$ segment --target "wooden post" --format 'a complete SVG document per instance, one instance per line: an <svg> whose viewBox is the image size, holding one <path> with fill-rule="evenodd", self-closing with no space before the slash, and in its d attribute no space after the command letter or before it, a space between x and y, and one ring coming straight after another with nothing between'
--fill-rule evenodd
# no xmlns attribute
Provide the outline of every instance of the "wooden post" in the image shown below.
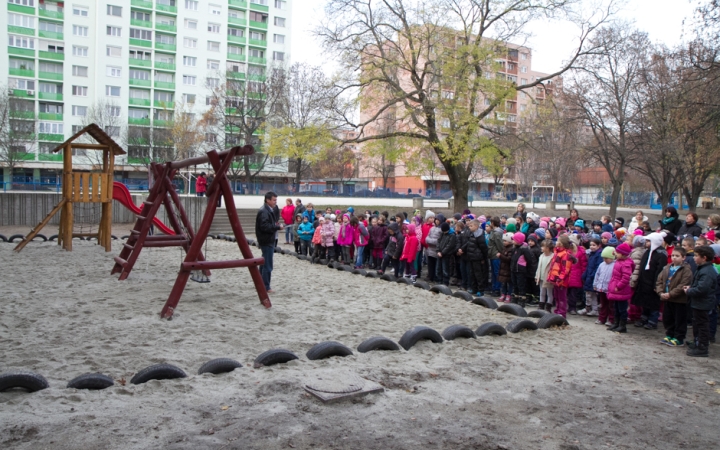
<svg viewBox="0 0 720 450"><path fill-rule="evenodd" d="M67 144L64 149L63 160L63 197L67 200L63 208L61 215L61 220L63 231L63 248L68 251L72 251L72 242L73 224L74 220L73 215L73 194L72 159L72 149L71 144Z"/></svg>

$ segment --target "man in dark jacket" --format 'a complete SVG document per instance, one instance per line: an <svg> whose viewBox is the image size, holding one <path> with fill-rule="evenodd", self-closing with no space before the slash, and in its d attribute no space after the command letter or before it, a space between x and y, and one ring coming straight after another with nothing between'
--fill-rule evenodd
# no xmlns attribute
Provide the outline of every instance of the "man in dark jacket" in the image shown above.
<svg viewBox="0 0 720 450"><path fill-rule="evenodd" d="M261 266L261 274L266 290L270 293L274 292L270 288L271 277L271 273L273 269L273 258L277 231L284 229L283 225L279 225L279 217L276 213L277 197L275 193L270 191L265 194L265 201L263 206L259 209L256 217L255 232L258 245L261 249L262 255L265 260L263 266Z"/></svg>
<svg viewBox="0 0 720 450"><path fill-rule="evenodd" d="M695 343L688 343L687 355L695 357L707 357L709 341L709 312L716 304L717 272L712 262L715 255L713 249L708 246L695 247L695 261L698 267L690 287L684 288L691 306L693 315L693 334Z"/></svg>
<svg viewBox="0 0 720 450"><path fill-rule="evenodd" d="M382 263L378 271L379 275L384 273L388 265L392 264L395 276L399 277L402 271L400 258L404 247L404 237L397 222L391 222L387 229L388 236L387 245Z"/></svg>
<svg viewBox="0 0 720 450"><path fill-rule="evenodd" d="M438 255L442 276L442 281L444 285L449 286L450 278L454 272L454 256L457 250L457 238L455 234L450 232L450 225L446 222L440 226L442 234L437 245Z"/></svg>
<svg viewBox="0 0 720 450"><path fill-rule="evenodd" d="M686 220L684 224L679 228L677 235L677 239L680 241L687 237L691 237L695 238L699 237L702 233L702 228L697 224L698 218L697 213L691 212L686 215Z"/></svg>
<svg viewBox="0 0 720 450"><path fill-rule="evenodd" d="M471 220L468 225L469 236L467 241L466 248L467 257L469 264L469 268L468 272L470 280L470 291L477 296L482 296L484 291L487 287L489 273L488 254L488 246L486 242L485 235L478 220Z"/></svg>

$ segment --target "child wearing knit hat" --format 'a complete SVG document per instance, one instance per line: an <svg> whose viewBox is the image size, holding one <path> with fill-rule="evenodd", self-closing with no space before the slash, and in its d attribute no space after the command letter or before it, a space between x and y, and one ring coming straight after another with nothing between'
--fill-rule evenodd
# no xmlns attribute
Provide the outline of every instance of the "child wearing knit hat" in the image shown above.
<svg viewBox="0 0 720 450"><path fill-rule="evenodd" d="M500 261L500 265L498 273L498 280L500 284L500 296L499 301L508 303L512 300L513 288L511 273L511 259L514 251L513 246L513 233L505 233L502 238L503 250L495 255Z"/></svg>
<svg viewBox="0 0 720 450"><path fill-rule="evenodd" d="M585 293L585 307L577 312L577 315L598 316L598 298L597 293L593 287L593 283L597 270L603 262L602 252L603 250L600 240L594 238L590 240L589 247L588 261L586 269L582 275L583 289Z"/></svg>
<svg viewBox="0 0 720 450"><path fill-rule="evenodd" d="M626 333L627 315L628 302L633 297L633 292L630 286L630 282L634 268L634 262L629 257L632 251L632 247L627 243L622 243L616 249L616 259L608 289L607 298L614 303L615 320L614 325L608 330L619 333Z"/></svg>
<svg viewBox="0 0 720 450"><path fill-rule="evenodd" d="M515 232L512 237L513 241L514 249L511 259L511 276L513 287L515 294L515 303L519 303L524 308L527 301L529 301L527 290L527 279L529 275L529 269L535 265L535 259L527 244L525 235L521 232Z"/></svg>
<svg viewBox="0 0 720 450"><path fill-rule="evenodd" d="M606 247L602 250L601 255L603 262L597 269L593 282L593 289L597 293L599 308L596 324L604 325L606 321L612 324L614 321L614 308L610 308L610 303L607 297L607 293L615 262L615 249L611 247Z"/></svg>

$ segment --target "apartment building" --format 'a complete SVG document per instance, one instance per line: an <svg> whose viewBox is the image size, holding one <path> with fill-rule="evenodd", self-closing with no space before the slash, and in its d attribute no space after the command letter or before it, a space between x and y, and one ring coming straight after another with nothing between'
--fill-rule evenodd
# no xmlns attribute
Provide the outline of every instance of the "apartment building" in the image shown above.
<svg viewBox="0 0 720 450"><path fill-rule="evenodd" d="M160 133L172 126L176 102L182 101L189 113L199 117L209 107L210 87L226 79L244 83L264 75L273 61L287 62L290 50L291 0L69 0L1 0L0 10L0 48L7 49L2 66L4 80L0 83L9 86L13 105L11 121L17 126L30 126L36 132L36 141L17 144L25 147L22 164L11 175L6 167L3 174L7 183L12 176L53 177L61 170L61 155L51 154L51 150L78 130L92 108L102 105L106 116L113 118L109 133L128 150L128 155L117 161L118 178L146 177L142 172L152 146L141 137ZM264 168L268 172L287 173L287 162L278 160ZM91 165L82 155L74 155L80 165ZM224 136L207 136L208 141L223 140ZM123 136L140 137L130 140Z"/></svg>

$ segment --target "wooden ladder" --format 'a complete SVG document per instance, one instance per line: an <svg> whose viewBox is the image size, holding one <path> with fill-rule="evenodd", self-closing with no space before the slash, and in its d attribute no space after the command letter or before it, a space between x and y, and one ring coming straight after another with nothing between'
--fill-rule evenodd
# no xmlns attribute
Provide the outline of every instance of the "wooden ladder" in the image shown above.
<svg viewBox="0 0 720 450"><path fill-rule="evenodd" d="M62 199L46 217L37 225L30 232L14 249L15 252L19 252L26 246L28 242L32 241L36 236L41 231L43 227L47 225L53 216L59 211L60 211L67 201L66 199Z"/></svg>

